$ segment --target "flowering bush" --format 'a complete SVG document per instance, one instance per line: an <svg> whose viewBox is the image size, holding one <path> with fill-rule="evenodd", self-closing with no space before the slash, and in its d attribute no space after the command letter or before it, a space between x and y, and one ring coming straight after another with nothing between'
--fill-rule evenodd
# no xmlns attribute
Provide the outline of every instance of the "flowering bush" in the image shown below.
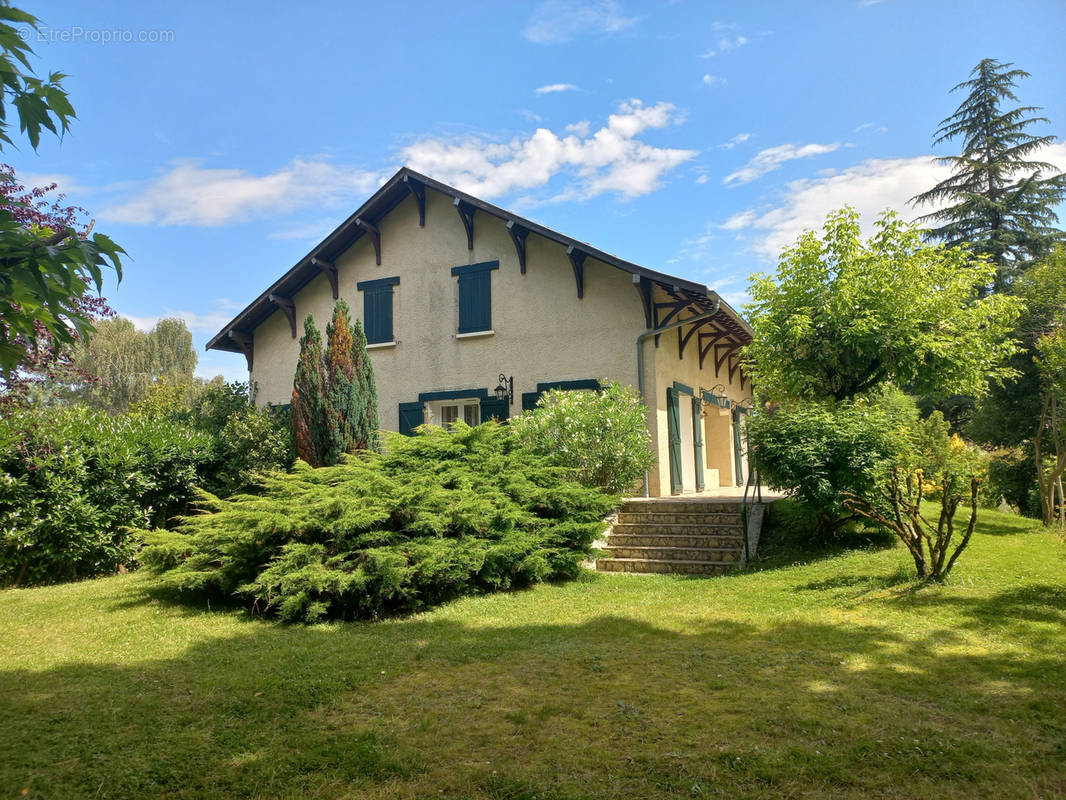
<svg viewBox="0 0 1066 800"><path fill-rule="evenodd" d="M966 443L956 434L950 434L949 424L938 410L929 416L897 431L900 444L897 457L878 482L877 491L860 495L848 494L846 505L861 516L876 522L897 534L911 552L920 579L945 580L958 557L968 544L976 523L979 489L988 474L988 456L983 451ZM960 539L955 538L955 514L964 501L970 505L969 519ZM933 505L932 521L923 511L923 501Z"/></svg>
<svg viewBox="0 0 1066 800"><path fill-rule="evenodd" d="M552 390L542 396L536 409L516 419L512 423L521 441L534 453L547 456L557 464L575 469L581 483L621 494L633 490L654 461L646 419L646 409L633 388L615 382L603 384L600 391L572 391Z"/></svg>

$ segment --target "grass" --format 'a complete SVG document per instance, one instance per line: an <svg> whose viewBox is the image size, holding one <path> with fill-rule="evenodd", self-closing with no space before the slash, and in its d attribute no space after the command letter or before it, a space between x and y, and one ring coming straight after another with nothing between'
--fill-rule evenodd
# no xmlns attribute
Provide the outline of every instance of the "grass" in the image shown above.
<svg viewBox="0 0 1066 800"><path fill-rule="evenodd" d="M764 542L765 558L747 572L717 579L591 574L573 583L458 601L427 614L373 623L294 627L249 618L238 610L178 605L150 595L144 575L133 574L69 585L0 592L0 797L495 798L671 798L680 797L943 798L1066 797L1066 548L1059 537L1018 518L988 512L948 585L920 587L910 581L908 555L888 539L861 533L829 546L813 547L790 529L787 505Z"/></svg>

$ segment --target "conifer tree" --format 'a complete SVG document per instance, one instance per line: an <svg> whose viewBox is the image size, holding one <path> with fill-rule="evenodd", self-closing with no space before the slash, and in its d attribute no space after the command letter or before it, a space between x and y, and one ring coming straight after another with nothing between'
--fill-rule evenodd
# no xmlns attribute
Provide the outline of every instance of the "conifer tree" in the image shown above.
<svg viewBox="0 0 1066 800"><path fill-rule="evenodd" d="M293 423L298 457L313 466L323 466L330 442L327 384L323 358L321 337L314 323L313 317L309 313L304 322L304 334L300 342L300 352L294 382L292 400Z"/></svg>
<svg viewBox="0 0 1066 800"><path fill-rule="evenodd" d="M344 454L366 449L377 450L379 424L376 387L372 366L366 350L366 340L360 321L351 322L351 309L345 301L339 300L335 306L332 318L326 329L327 346L323 354L321 338L310 315L306 318L293 391L293 424L299 457L313 466L330 466L338 463Z"/></svg>
<svg viewBox="0 0 1066 800"><path fill-rule="evenodd" d="M967 96L952 115L941 122L933 145L961 137L963 144L962 154L936 159L953 168L951 176L910 201L917 205L947 202L949 206L920 218L918 223L932 225L926 236L951 246L965 246L977 253L987 255L997 266L993 289L1005 290L1026 262L1045 255L1055 241L1063 240L1063 232L1055 228L1058 218L1053 209L1066 195L1066 177L1049 163L1028 160L1034 152L1054 141L1054 136L1034 136L1027 131L1032 125L1049 120L1031 115L1040 108L1025 105L1007 109L1001 107L1005 100L1018 102L1013 90L1018 79L1029 77L1029 73L992 59L984 59L971 71L971 79L958 84L951 91L968 90Z"/></svg>
<svg viewBox="0 0 1066 800"><path fill-rule="evenodd" d="M364 414L366 402L365 394L362 390L354 361L354 332L350 322L350 308L344 300L339 300L335 306L332 319L327 328L327 364L330 423L329 430L329 448L325 456L326 463L333 464L338 462L342 454L364 449L358 437L357 427Z"/></svg>
<svg viewBox="0 0 1066 800"><path fill-rule="evenodd" d="M378 431L380 427L376 383L373 367L366 349L367 341L360 320L355 320L351 357L357 376L359 388L363 401L359 409L360 415L354 426L353 435L359 449L379 450Z"/></svg>

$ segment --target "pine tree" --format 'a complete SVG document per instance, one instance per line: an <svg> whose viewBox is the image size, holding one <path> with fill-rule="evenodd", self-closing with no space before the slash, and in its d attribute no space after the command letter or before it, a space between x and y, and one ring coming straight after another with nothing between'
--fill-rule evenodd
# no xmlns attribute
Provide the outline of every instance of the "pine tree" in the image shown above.
<svg viewBox="0 0 1066 800"><path fill-rule="evenodd" d="M314 323L312 315L308 315L304 322L304 334L300 342L300 352L294 382L292 401L293 424L298 456L312 466L321 466L327 463L324 458L330 447L327 377L324 367L321 337Z"/></svg>
<svg viewBox="0 0 1066 800"><path fill-rule="evenodd" d="M1029 77L1029 73L991 59L984 59L971 71L971 79L958 84L951 91L968 90L968 96L937 130L934 145L961 137L964 145L961 155L937 159L939 163L953 166L953 174L931 189L912 198L911 203L918 205L948 201L949 206L918 219L920 224L932 224L926 236L951 246L965 246L988 257L998 266L993 289L1005 290L1026 262L1045 255L1055 241L1063 240L1064 233L1054 227L1058 219L1052 208L1066 196L1066 176L1049 163L1028 160L1032 153L1055 141L1053 136L1034 136L1026 131L1031 125L1049 120L1029 115L1040 109L1029 105L1005 110L1000 105L1007 100L1018 102L1013 90L1018 79Z"/></svg>
<svg viewBox="0 0 1066 800"><path fill-rule="evenodd" d="M363 402L360 408L360 417L354 428L353 434L359 449L379 450L379 443L378 431L380 426L375 376L372 365L366 349L367 341L360 321L356 319L351 352L351 359L354 365Z"/></svg>

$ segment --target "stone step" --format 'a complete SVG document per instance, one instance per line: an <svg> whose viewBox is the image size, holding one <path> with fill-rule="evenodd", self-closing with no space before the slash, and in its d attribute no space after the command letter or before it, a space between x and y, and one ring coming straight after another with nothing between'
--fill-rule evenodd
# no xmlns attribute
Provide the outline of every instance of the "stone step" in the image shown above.
<svg viewBox="0 0 1066 800"><path fill-rule="evenodd" d="M688 536L709 535L742 537L743 527L739 522L733 525L715 524L689 524L681 525L668 523L648 522L616 522L612 528L612 534L655 535L669 535Z"/></svg>
<svg viewBox="0 0 1066 800"><path fill-rule="evenodd" d="M642 513L646 512L661 513L740 513L742 504L735 501L724 500L720 501L714 500L691 501L660 499L654 500L630 500L623 502L620 511Z"/></svg>
<svg viewBox="0 0 1066 800"><path fill-rule="evenodd" d="M701 534L685 535L670 534L620 533L617 528L610 533L607 540L610 547L672 547L710 549L743 549L743 540L738 531L736 535L705 535Z"/></svg>
<svg viewBox="0 0 1066 800"><path fill-rule="evenodd" d="M649 573L664 574L692 574L723 575L732 570L737 564L731 562L727 563L702 561L673 561L627 558L603 558L595 560L597 571L608 572Z"/></svg>
<svg viewBox="0 0 1066 800"><path fill-rule="evenodd" d="M742 555L742 549L730 548L726 549L696 548L688 548L669 546L618 546L609 541L606 551L610 559L633 559L655 561L680 562L685 561L709 563L739 563Z"/></svg>
<svg viewBox="0 0 1066 800"><path fill-rule="evenodd" d="M663 511L643 511L639 512L621 511L618 515L618 522L632 524L652 523L660 524L705 526L709 525L742 525L742 517L741 513L670 513Z"/></svg>

